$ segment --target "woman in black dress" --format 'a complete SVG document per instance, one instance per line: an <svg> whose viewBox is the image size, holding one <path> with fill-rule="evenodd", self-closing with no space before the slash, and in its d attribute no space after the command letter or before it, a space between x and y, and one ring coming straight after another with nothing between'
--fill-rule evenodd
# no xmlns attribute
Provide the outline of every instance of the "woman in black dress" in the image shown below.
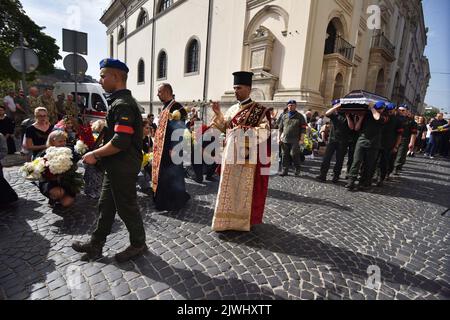
<svg viewBox="0 0 450 320"><path fill-rule="evenodd" d="M26 129L25 138L26 136L26 149L33 152L33 160L41 152L47 148L46 144L49 134L53 131L53 126L49 123L48 113L46 109L42 107L35 108L35 114L36 122L32 125Z"/></svg>
<svg viewBox="0 0 450 320"><path fill-rule="evenodd" d="M426 119L422 116L420 116L418 120L418 130L416 142L416 146L418 150L419 153L423 153L425 151L427 143L426 142L427 128L426 123Z"/></svg>
<svg viewBox="0 0 450 320"><path fill-rule="evenodd" d="M16 148L14 140L14 134L15 124L13 120L6 115L6 107L2 105L0 105L0 133L3 134L3 135L6 140L8 150L8 154L13 154L16 152Z"/></svg>
<svg viewBox="0 0 450 320"><path fill-rule="evenodd" d="M1 162L0 163L0 207L14 202L18 200L18 197L16 193L11 187L4 177L3 176L3 170ZM6 155L8 151L7 146L6 139L2 133L0 133L0 160Z"/></svg>

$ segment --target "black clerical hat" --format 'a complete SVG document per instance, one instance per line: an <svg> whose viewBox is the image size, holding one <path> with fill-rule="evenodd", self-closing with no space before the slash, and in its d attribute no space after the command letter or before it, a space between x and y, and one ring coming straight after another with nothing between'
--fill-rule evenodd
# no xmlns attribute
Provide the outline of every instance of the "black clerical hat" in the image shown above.
<svg viewBox="0 0 450 320"><path fill-rule="evenodd" d="M251 72L239 71L241 72L235 72L233 73L234 79L234 85L241 85L252 86L252 78L254 74Z"/></svg>

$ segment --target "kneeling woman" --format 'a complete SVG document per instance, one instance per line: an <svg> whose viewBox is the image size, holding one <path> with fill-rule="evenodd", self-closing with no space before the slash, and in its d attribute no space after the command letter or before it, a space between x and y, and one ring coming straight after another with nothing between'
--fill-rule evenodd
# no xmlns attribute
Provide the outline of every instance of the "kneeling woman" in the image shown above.
<svg viewBox="0 0 450 320"><path fill-rule="evenodd" d="M75 202L76 193L70 190L70 186L62 182L58 177L54 177L39 183L39 188L41 193L49 199L49 203L52 207L58 204L65 208L69 207ZM48 137L47 144L47 148L52 147L66 147L67 135L65 131L57 130L50 133ZM70 170L76 169L76 161L74 167ZM45 152L40 156L45 157Z"/></svg>

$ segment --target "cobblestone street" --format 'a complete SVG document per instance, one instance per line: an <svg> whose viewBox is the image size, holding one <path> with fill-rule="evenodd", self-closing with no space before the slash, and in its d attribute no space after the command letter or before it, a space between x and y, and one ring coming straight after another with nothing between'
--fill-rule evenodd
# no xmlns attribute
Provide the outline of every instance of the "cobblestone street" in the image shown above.
<svg viewBox="0 0 450 320"><path fill-rule="evenodd" d="M139 200L147 234L148 253L132 262L119 265L113 258L114 254L128 246L128 234L122 222L117 220L106 244L103 259L92 263L79 262L80 255L71 249L73 240L86 240L95 227L96 215L96 201L82 195L78 196L74 207L65 211L53 210L36 186L20 177L17 166L4 169L5 176L21 198L14 206L0 211L0 299L259 299L450 299L450 212L450 165L448 161L419 158L409 159L404 173L381 189L374 188L371 193L347 193L342 180L338 185L317 183L313 177L318 174L319 161L306 161L301 177L272 177L265 214L265 224L254 227L250 233L231 232L220 234L210 231L218 183L197 184L188 179L188 190L193 198L186 209L176 213L154 212L150 197L140 193ZM372 282L367 272L373 266L380 271L380 283Z"/></svg>

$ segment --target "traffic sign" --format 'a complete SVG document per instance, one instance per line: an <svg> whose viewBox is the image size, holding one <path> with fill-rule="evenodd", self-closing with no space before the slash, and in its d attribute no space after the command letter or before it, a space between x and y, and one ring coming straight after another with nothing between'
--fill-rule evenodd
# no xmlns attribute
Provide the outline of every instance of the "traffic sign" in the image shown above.
<svg viewBox="0 0 450 320"><path fill-rule="evenodd" d="M20 72L30 73L34 71L38 68L39 64L39 60L37 55L32 49L24 48L16 48L12 53L9 58L11 66L17 71Z"/></svg>
<svg viewBox="0 0 450 320"><path fill-rule="evenodd" d="M63 51L65 52L78 53L83 55L87 55L88 50L87 49L87 33L80 32L72 30L65 29L61 29L63 30Z"/></svg>
<svg viewBox="0 0 450 320"><path fill-rule="evenodd" d="M75 54L69 54L64 58L63 63L64 66L67 71L72 74L81 75L85 73L87 71L88 65L86 61L82 56Z"/></svg>

